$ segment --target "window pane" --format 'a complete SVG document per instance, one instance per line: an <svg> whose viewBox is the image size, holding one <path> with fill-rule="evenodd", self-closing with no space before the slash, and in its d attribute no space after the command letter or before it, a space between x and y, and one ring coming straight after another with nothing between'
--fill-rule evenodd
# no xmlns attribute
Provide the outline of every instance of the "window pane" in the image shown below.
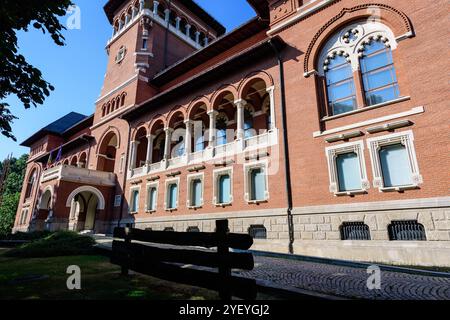
<svg viewBox="0 0 450 320"><path fill-rule="evenodd" d="M231 180L229 175L221 175L219 179L218 201L218 203L224 204L229 203L230 203L231 195Z"/></svg>
<svg viewBox="0 0 450 320"><path fill-rule="evenodd" d="M139 192L137 191L133 191L132 193L132 197L131 212L137 212L139 200Z"/></svg>
<svg viewBox="0 0 450 320"><path fill-rule="evenodd" d="M201 180L197 180L194 180L192 184L192 204L190 205L195 206L199 206L201 205L202 189L202 185Z"/></svg>
<svg viewBox="0 0 450 320"><path fill-rule="evenodd" d="M356 109L356 102L355 98L351 98L349 99L340 101L333 104L332 105L333 114L335 115L351 111Z"/></svg>
<svg viewBox="0 0 450 320"><path fill-rule="evenodd" d="M227 143L226 130L227 129L220 129L218 130L217 131L217 145L222 145Z"/></svg>
<svg viewBox="0 0 450 320"><path fill-rule="evenodd" d="M168 207L169 209L173 209L177 207L177 186L176 184L171 184L169 188L169 196Z"/></svg>
<svg viewBox="0 0 450 320"><path fill-rule="evenodd" d="M251 199L249 200L264 200L265 198L265 188L266 190L265 182L265 178L262 169L253 169L251 172Z"/></svg>
<svg viewBox="0 0 450 320"><path fill-rule="evenodd" d="M362 186L361 185L361 179L359 159L356 153L351 153L341 154L337 156L336 161L337 173L338 175L339 191L360 190Z"/></svg>
<svg viewBox="0 0 450 320"><path fill-rule="evenodd" d="M327 84L331 84L339 82L346 79L352 78L352 70L346 65L343 66L335 69L329 69L327 72L326 80L327 78Z"/></svg>
<svg viewBox="0 0 450 320"><path fill-rule="evenodd" d="M390 51L384 51L379 53L372 56L365 56L362 60L361 67L363 72L366 72L380 68L387 65L392 64L392 56Z"/></svg>
<svg viewBox="0 0 450 320"><path fill-rule="evenodd" d="M406 147L401 144L394 144L396 145L385 146L380 149L379 154L384 182L384 186L387 187L410 185L412 184L411 175L411 171L407 152Z"/></svg>
<svg viewBox="0 0 450 320"><path fill-rule="evenodd" d="M347 81L343 83L341 83L338 85L332 85L328 87L328 91L329 97L330 102L333 102L337 100L352 96L354 94L354 90L353 81Z"/></svg>
<svg viewBox="0 0 450 320"><path fill-rule="evenodd" d="M149 191L148 200L149 198L148 206L148 210L152 210L152 211L156 209L156 188L150 188Z"/></svg>
<svg viewBox="0 0 450 320"><path fill-rule="evenodd" d="M396 80L395 70L392 68L386 68L388 69L383 69L375 72L367 73L364 77L364 85L367 91L368 90L379 88L396 82Z"/></svg>
<svg viewBox="0 0 450 320"><path fill-rule="evenodd" d="M399 86L396 85L375 91L367 92L366 96L367 98L367 102L369 105L373 105L396 99L399 95L398 87Z"/></svg>
<svg viewBox="0 0 450 320"><path fill-rule="evenodd" d="M369 55L376 52L387 48L386 47L381 41L371 41L371 42L369 45L365 46L365 54Z"/></svg>
<svg viewBox="0 0 450 320"><path fill-rule="evenodd" d="M194 149L195 152L204 150L204 138L202 134L201 136L197 138Z"/></svg>

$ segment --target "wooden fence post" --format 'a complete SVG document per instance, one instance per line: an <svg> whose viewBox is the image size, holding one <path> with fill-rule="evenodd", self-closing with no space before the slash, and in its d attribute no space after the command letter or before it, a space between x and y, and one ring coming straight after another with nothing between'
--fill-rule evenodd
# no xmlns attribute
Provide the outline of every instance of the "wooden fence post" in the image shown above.
<svg viewBox="0 0 450 320"><path fill-rule="evenodd" d="M217 250L220 259L219 270L220 281L219 286L219 295L221 300L231 300L232 295L231 294L230 286L231 278L231 270L230 266L226 262L228 257L229 249L227 241L228 225L228 220L216 220L216 231L219 240Z"/></svg>
<svg viewBox="0 0 450 320"><path fill-rule="evenodd" d="M124 240L125 244L127 247L127 248L130 246L128 246L131 242L131 240L129 236L130 229L129 228L125 228L125 236ZM129 272L128 265L121 265L121 275L124 276L128 276L129 274ZM127 251L128 257L127 262L128 262L130 258L129 253L129 251Z"/></svg>

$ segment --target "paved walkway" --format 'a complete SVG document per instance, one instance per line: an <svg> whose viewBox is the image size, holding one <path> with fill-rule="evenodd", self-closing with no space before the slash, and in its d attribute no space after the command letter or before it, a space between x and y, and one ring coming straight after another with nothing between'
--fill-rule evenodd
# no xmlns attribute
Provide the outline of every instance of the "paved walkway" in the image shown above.
<svg viewBox="0 0 450 320"><path fill-rule="evenodd" d="M368 290L367 285L367 280L369 276L365 268L361 268L306 261L259 256L255 256L255 268L251 271L236 272L236 274L270 283L277 287L288 289L292 288L341 297L345 298L413 300L450 300L450 278L421 275L400 272L386 271L381 270L381 289ZM96 239L104 247L110 247L112 239L108 238Z"/></svg>
<svg viewBox="0 0 450 320"><path fill-rule="evenodd" d="M240 275L257 279L269 281L281 287L287 286L310 291L350 298L378 299L427 300L450 300L450 278L436 277L388 271L381 271L381 290L368 290L367 285L368 275L366 269L320 263L268 257L255 256L255 269L248 272L238 272Z"/></svg>

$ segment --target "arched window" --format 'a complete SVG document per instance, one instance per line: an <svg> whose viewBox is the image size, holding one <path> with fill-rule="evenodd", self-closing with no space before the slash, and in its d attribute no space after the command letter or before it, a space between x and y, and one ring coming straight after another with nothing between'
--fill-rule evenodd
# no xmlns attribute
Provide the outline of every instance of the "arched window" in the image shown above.
<svg viewBox="0 0 450 320"><path fill-rule="evenodd" d="M343 55L337 55L329 58L325 61L325 74L327 91L328 103L330 109L333 115L339 114L353 110L357 108L354 80L351 65Z"/></svg>
<svg viewBox="0 0 450 320"><path fill-rule="evenodd" d="M392 56L391 48L386 46L380 39L376 40L372 40L369 44L364 47L363 55L360 60L361 70L364 85L365 95L367 105L373 105L396 99L399 97L399 92L395 69Z"/></svg>
<svg viewBox="0 0 450 320"><path fill-rule="evenodd" d="M342 114L366 107L395 100L400 97L399 87L393 60L392 52L397 46L396 38L390 28L378 21L360 21L347 26L332 35L323 47L318 59L318 73L324 98L322 112L324 116L330 116Z"/></svg>
<svg viewBox="0 0 450 320"><path fill-rule="evenodd" d="M28 180L27 182L27 186L25 195L25 199L29 199L31 196L32 191L34 187L34 185L36 181L37 176L37 172L35 168L30 175Z"/></svg>

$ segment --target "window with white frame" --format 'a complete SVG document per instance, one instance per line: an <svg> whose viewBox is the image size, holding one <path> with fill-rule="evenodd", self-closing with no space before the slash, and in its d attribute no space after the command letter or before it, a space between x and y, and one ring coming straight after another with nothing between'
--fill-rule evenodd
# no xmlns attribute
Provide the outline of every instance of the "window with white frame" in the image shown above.
<svg viewBox="0 0 450 320"><path fill-rule="evenodd" d="M214 185L214 194L213 203L216 205L228 205L233 202L232 181L232 168L226 168L222 169L214 170L213 176L214 182L213 187Z"/></svg>
<svg viewBox="0 0 450 320"><path fill-rule="evenodd" d="M359 108L380 104L398 99L400 95L392 53L397 47L397 41L391 29L387 26L377 21L369 21L365 20L348 25L332 35L322 49L318 62L318 75L323 81L324 94L328 98L324 100L326 116L331 116L353 111ZM354 83L362 83L361 90ZM360 99L362 105L356 104Z"/></svg>
<svg viewBox="0 0 450 320"><path fill-rule="evenodd" d="M368 189L370 185L367 178L366 168L363 154L364 146L363 140L329 147L326 148L326 153L328 164L330 182L329 191L337 195L344 194L351 194L360 192L364 192Z"/></svg>
<svg viewBox="0 0 450 320"><path fill-rule="evenodd" d="M418 187L423 181L422 177L419 172L417 159L413 142L414 138L411 130L382 136L368 139L367 142L370 152L374 178L373 185L383 191L398 190Z"/></svg>
<svg viewBox="0 0 450 320"><path fill-rule="evenodd" d="M139 209L139 200L140 188L138 187L134 188L132 188L130 192L131 192L130 201L130 212L133 213L137 213Z"/></svg>
<svg viewBox="0 0 450 320"><path fill-rule="evenodd" d="M194 175L189 175L187 179L188 179L188 195L187 206L190 208L197 208L202 206L203 204L203 174L196 174Z"/></svg>
<svg viewBox="0 0 450 320"><path fill-rule="evenodd" d="M179 179L178 178L176 179L167 180L166 183L166 197L165 206L166 210L173 210L177 209L178 205L179 187Z"/></svg>
<svg viewBox="0 0 450 320"><path fill-rule="evenodd" d="M152 184L147 184L147 194L146 211L149 212L155 212L157 207L157 201L158 187L158 183L150 183Z"/></svg>
<svg viewBox="0 0 450 320"><path fill-rule="evenodd" d="M249 164L244 166L245 176L245 195L244 197L247 202L259 202L268 200L269 196L268 187L267 164L266 162L257 162L259 163Z"/></svg>

